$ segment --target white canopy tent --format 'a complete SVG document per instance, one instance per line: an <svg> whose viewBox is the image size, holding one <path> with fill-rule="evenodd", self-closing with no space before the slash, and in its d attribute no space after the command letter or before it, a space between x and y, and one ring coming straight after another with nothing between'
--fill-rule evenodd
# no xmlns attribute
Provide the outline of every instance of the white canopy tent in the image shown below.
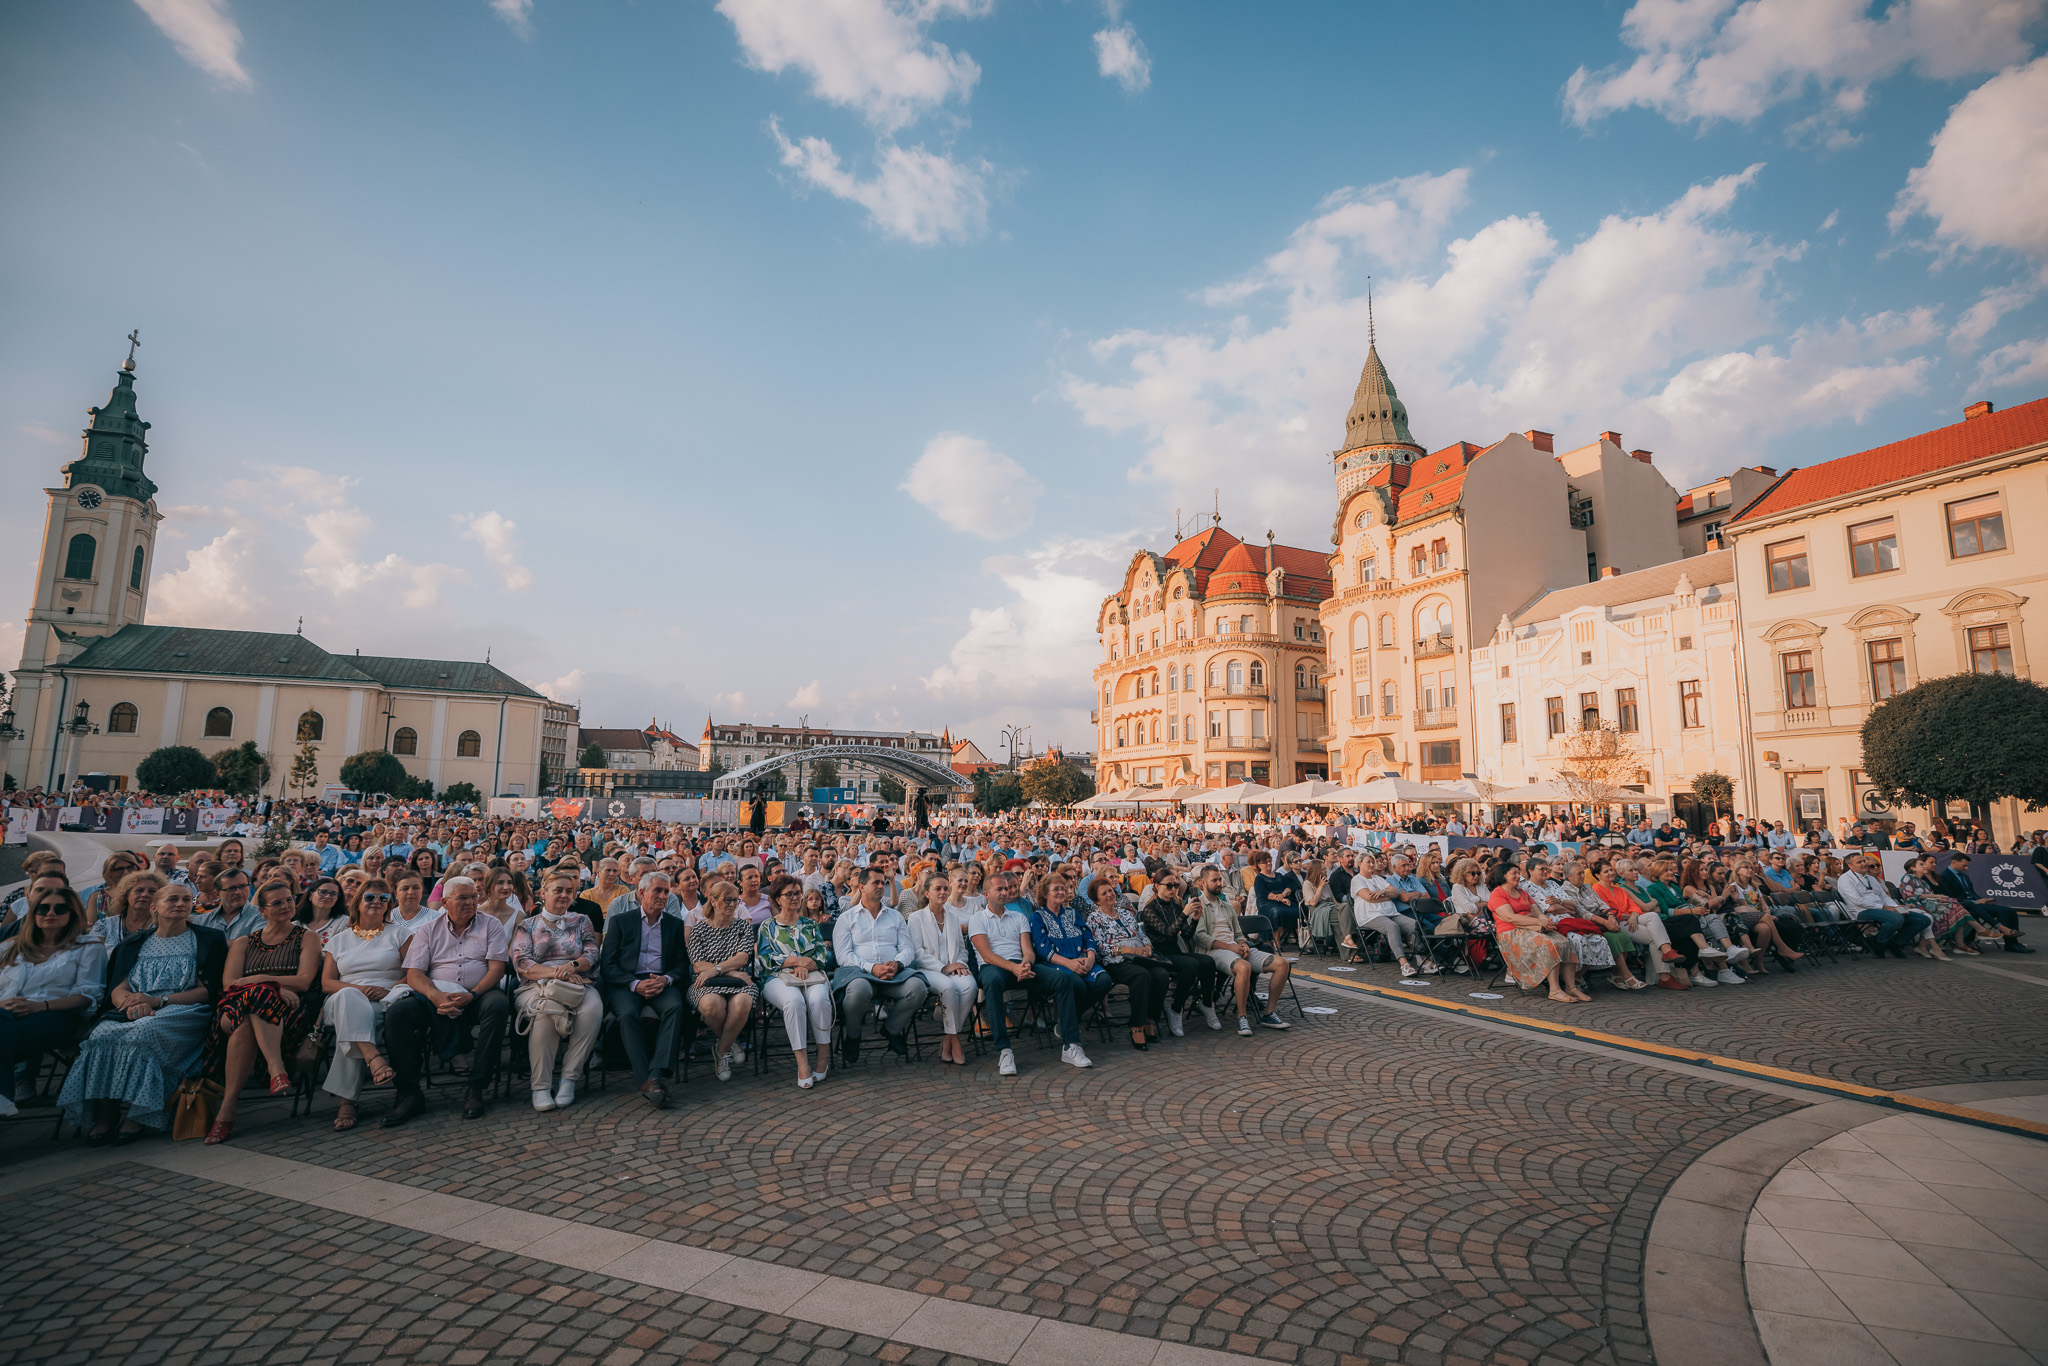
<svg viewBox="0 0 2048 1366"><path fill-rule="evenodd" d="M1227 806L1244 805L1273 791L1269 786L1255 783L1245 782L1228 787L1212 790L1206 790L1200 795L1188 798L1186 804L1192 806Z"/></svg>
<svg viewBox="0 0 2048 1366"><path fill-rule="evenodd" d="M1323 803L1335 805L1380 805L1402 803L1468 804L1479 800L1473 793L1461 789L1422 783L1400 777L1382 777L1352 786L1341 788L1320 798Z"/></svg>
<svg viewBox="0 0 2048 1366"><path fill-rule="evenodd" d="M1342 790L1343 783L1322 779L1310 779L1291 786L1274 790L1247 800L1246 805L1279 806L1323 802L1329 794Z"/></svg>

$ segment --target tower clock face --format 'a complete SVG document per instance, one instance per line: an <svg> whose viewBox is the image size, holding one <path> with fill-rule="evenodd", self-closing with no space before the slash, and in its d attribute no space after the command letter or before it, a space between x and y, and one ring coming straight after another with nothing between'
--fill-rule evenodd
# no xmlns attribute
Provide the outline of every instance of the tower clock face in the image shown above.
<svg viewBox="0 0 2048 1366"><path fill-rule="evenodd" d="M89 509L97 508L103 502L103 494L96 488L84 488L77 493L76 498L80 506Z"/></svg>

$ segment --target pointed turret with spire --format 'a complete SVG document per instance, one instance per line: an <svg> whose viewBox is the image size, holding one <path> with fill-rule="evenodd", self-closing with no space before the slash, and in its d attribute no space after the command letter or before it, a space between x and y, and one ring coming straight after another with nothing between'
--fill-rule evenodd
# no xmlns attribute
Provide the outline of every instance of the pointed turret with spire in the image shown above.
<svg viewBox="0 0 2048 1366"><path fill-rule="evenodd" d="M1362 481L1374 466L1410 463L1424 452L1409 430L1407 412L1377 351L1375 322L1369 282L1368 289L1368 351L1347 417L1344 443L1332 456L1341 494Z"/></svg>
<svg viewBox="0 0 2048 1366"><path fill-rule="evenodd" d="M143 464L147 448L145 435L151 424L139 418L135 389L135 349L139 344L139 332L130 332L130 352L116 376L116 382L105 405L88 408L91 425L83 432L81 457L62 468L68 487L93 484L112 496L133 498L146 504L159 489L144 473Z"/></svg>

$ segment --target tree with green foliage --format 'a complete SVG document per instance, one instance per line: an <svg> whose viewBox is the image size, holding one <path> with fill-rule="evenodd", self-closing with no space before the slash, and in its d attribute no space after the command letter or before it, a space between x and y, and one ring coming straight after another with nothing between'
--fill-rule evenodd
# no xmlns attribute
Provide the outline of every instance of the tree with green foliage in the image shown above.
<svg viewBox="0 0 2048 1366"><path fill-rule="evenodd" d="M428 779L409 775L400 789L392 794L403 800L426 801L434 800L436 793L433 783Z"/></svg>
<svg viewBox="0 0 2048 1366"><path fill-rule="evenodd" d="M304 794L319 784L318 752L311 740L303 737L287 779L292 790Z"/></svg>
<svg viewBox="0 0 2048 1366"><path fill-rule="evenodd" d="M811 788L837 788L842 786L840 770L834 761L828 758L817 760L811 766L809 779Z"/></svg>
<svg viewBox="0 0 2048 1366"><path fill-rule="evenodd" d="M339 771L340 782L349 789L367 795L395 795L408 780L408 775L401 761L387 751L373 750L356 754L343 761Z"/></svg>
<svg viewBox="0 0 2048 1366"><path fill-rule="evenodd" d="M905 800L906 790L903 783L895 778L885 774L878 781L878 793L883 802L900 804Z"/></svg>
<svg viewBox="0 0 2048 1366"><path fill-rule="evenodd" d="M1024 806L1026 799L1016 773L1007 769L985 770L976 773L974 803L978 811L985 815L994 815Z"/></svg>
<svg viewBox="0 0 2048 1366"><path fill-rule="evenodd" d="M442 791L441 798L444 802L455 803L479 804L482 799L479 789L472 783L464 781L452 784Z"/></svg>
<svg viewBox="0 0 2048 1366"><path fill-rule="evenodd" d="M2016 796L2034 810L2048 804L2048 767L2040 758L2048 749L2048 687L2012 675L1966 673L1933 678L1894 696L1871 710L1862 727L1862 769L1878 796L1889 805L1921 807L1940 812L1951 801L1967 802L1980 819L1989 803Z"/></svg>
<svg viewBox="0 0 2048 1366"><path fill-rule="evenodd" d="M1032 763L1022 770L1019 780L1023 794L1027 800L1053 806L1070 806L1095 794L1095 785L1080 769L1058 758L1046 757Z"/></svg>
<svg viewBox="0 0 2048 1366"><path fill-rule="evenodd" d="M137 785L149 793L167 796L213 787L218 780L218 772L213 762L193 746L176 745L155 749L138 764L136 774Z"/></svg>
<svg viewBox="0 0 2048 1366"><path fill-rule="evenodd" d="M552 775L545 757L540 762L536 785L536 793L545 793L548 789L552 780Z"/></svg>
<svg viewBox="0 0 2048 1366"><path fill-rule="evenodd" d="M259 793L270 778L271 772L269 761L258 748L254 740L247 740L240 746L222 750L212 757L221 789L233 795L247 795Z"/></svg>
<svg viewBox="0 0 2048 1366"><path fill-rule="evenodd" d="M1716 771L1710 771L1696 775L1692 782L1692 792L1696 799L1707 804L1712 812L1712 819L1718 821L1723 810L1732 810L1734 792L1732 780L1727 776Z"/></svg>
<svg viewBox="0 0 2048 1366"><path fill-rule="evenodd" d="M606 753L601 745L595 741L586 746L579 757L579 766L583 768L603 769L607 767Z"/></svg>

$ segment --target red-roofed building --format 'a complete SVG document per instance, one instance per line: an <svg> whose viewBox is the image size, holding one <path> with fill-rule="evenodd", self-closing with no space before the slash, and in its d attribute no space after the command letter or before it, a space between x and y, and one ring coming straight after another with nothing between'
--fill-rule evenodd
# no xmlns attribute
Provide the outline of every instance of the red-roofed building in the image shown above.
<svg viewBox="0 0 2048 1366"><path fill-rule="evenodd" d="M1094 674L1098 734L1096 782L1105 791L1196 782L1219 787L1249 780L1281 787L1324 772L1323 641L1316 608L1329 591L1327 555L1274 542L1246 542L1221 528L1219 517L1210 527L1180 541L1164 554L1148 551L1133 556L1120 589L1103 601L1098 618L1102 655Z"/></svg>
<svg viewBox="0 0 2048 1366"><path fill-rule="evenodd" d="M1883 807L1861 771L1861 725L1873 706L1924 680L1960 672L2007 672L2030 678L2029 646L2048 638L2048 553L2023 530L2048 523L2048 397L1999 413L1988 403L1971 404L1960 423L1785 474L1738 511L1721 532L1732 549L1743 632L1743 678L1751 724L1748 777L1755 804L1744 809L1794 827L1821 824L1836 834L1847 820L1913 821L1923 833L1935 812ZM1994 837L2006 843L2026 817L2009 801L1990 811Z"/></svg>

